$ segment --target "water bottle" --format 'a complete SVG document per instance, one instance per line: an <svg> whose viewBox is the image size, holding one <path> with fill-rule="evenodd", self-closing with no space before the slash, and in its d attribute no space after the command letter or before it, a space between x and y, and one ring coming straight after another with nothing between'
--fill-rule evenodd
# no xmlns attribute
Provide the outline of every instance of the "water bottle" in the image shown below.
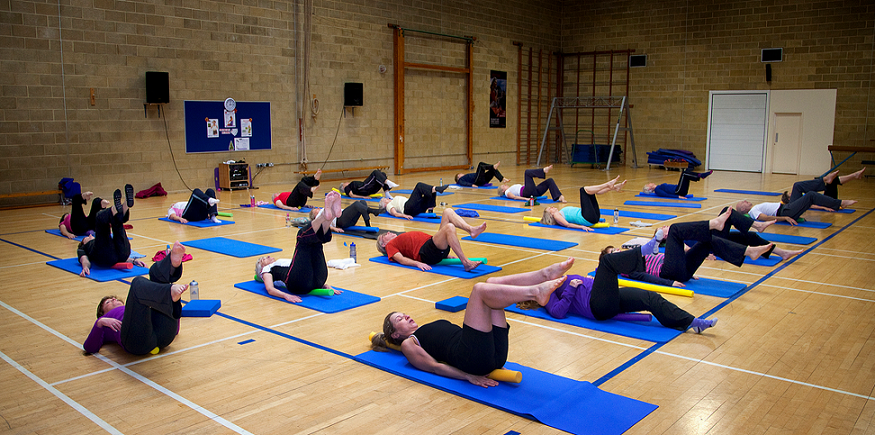
<svg viewBox="0 0 875 435"><path fill-rule="evenodd" d="M250 207L256 207L256 202L255 197L254 195L250 195Z"/></svg>
<svg viewBox="0 0 875 435"><path fill-rule="evenodd" d="M291 226L291 219L289 214L287 213L285 224L287 228Z"/></svg>
<svg viewBox="0 0 875 435"><path fill-rule="evenodd" d="M616 225L618 224L619 218L619 212L618 208L615 208L613 216L613 224Z"/></svg>
<svg viewBox="0 0 875 435"><path fill-rule="evenodd" d="M443 185L442 176L440 179L440 186L442 187Z"/></svg>
<svg viewBox="0 0 875 435"><path fill-rule="evenodd" d="M357 262L357 257L356 246L354 242L352 242L349 247L350 251L349 256L351 258L356 262Z"/></svg>
<svg viewBox="0 0 875 435"><path fill-rule="evenodd" d="M197 281L193 280L192 280L189 286L190 301L191 300L198 300L199 298L199 289Z"/></svg>

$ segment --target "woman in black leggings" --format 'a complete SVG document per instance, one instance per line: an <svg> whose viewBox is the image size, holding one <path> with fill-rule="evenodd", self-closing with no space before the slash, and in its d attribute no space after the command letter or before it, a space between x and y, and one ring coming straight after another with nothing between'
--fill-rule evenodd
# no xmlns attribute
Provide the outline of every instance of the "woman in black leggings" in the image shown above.
<svg viewBox="0 0 875 435"><path fill-rule="evenodd" d="M114 194L114 206L103 210L97 213L95 225L95 234L84 238L77 248L77 257L82 267L81 277L89 275L91 266L111 267L118 263L125 262L130 260L139 266L144 265L140 261L130 259L131 247L124 228L124 223L129 217L128 209L134 204L133 188L128 184L125 189L126 203L121 203L121 191L117 189Z"/></svg>
<svg viewBox="0 0 875 435"><path fill-rule="evenodd" d="M368 201L362 200L356 201L344 208L340 216L331 221L330 226L332 231L342 233L344 229L357 225L360 218L364 221L365 226L370 226L370 215L376 216L384 212L386 206L390 200L389 198L384 198L380 200L378 208L369 207ZM311 221L315 220L318 216L323 214L323 208L313 208L310 212L310 217Z"/></svg>
<svg viewBox="0 0 875 435"><path fill-rule="evenodd" d="M616 178L606 183L594 186L585 186L580 188L580 207L571 207L567 206L560 209L551 206L546 208L542 217L541 222L547 225L555 225L591 231L590 227L594 225L600 221L600 209L596 195L612 191L620 192L626 181L618 183L619 175Z"/></svg>

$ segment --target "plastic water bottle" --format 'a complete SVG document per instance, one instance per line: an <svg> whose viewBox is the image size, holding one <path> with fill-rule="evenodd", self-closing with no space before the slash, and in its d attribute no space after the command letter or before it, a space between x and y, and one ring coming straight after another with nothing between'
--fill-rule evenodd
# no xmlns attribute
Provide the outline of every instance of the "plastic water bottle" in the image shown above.
<svg viewBox="0 0 875 435"><path fill-rule="evenodd" d="M256 207L256 202L255 197L254 195L250 195L250 207Z"/></svg>
<svg viewBox="0 0 875 435"><path fill-rule="evenodd" d="M443 185L442 176L440 179L440 186L442 187Z"/></svg>
<svg viewBox="0 0 875 435"><path fill-rule="evenodd" d="M354 242L352 242L349 247L350 251L349 256L351 258L356 262L357 262L357 257L356 246Z"/></svg>
<svg viewBox="0 0 875 435"><path fill-rule="evenodd" d="M193 280L192 280L189 286L190 301L191 300L198 300L199 298L199 289L197 281Z"/></svg>
<svg viewBox="0 0 875 435"><path fill-rule="evenodd" d="M615 208L613 216L613 224L616 225L618 224L619 218L619 212L618 208Z"/></svg>
<svg viewBox="0 0 875 435"><path fill-rule="evenodd" d="M287 228L291 226L291 219L289 214L287 213L285 224Z"/></svg>

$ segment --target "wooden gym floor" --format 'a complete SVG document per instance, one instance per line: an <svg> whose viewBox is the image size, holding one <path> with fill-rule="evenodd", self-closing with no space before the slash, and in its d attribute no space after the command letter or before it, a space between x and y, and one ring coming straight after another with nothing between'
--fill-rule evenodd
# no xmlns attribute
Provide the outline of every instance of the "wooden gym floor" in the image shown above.
<svg viewBox="0 0 875 435"><path fill-rule="evenodd" d="M475 282L375 264L366 259L378 255L373 242L336 235L324 248L327 260L347 257L345 242L356 241L360 268L330 271L329 284L381 297L380 302L334 314L325 314L236 290L232 284L252 279L255 258L240 259L189 248L194 259L184 265L183 282L198 280L202 299L221 299L221 316L183 319L178 338L157 356L134 357L109 344L93 356L82 356L81 345L93 324L96 301L106 294L127 295L127 284L119 281L97 283L46 265L47 260L75 257L76 242L45 233L69 207L52 206L0 211L0 357L0 433L256 433L412 433L553 434L557 429L397 377L319 347L354 355L369 350L368 333L379 329L386 313L397 310L411 314L420 324L443 317L460 324L464 314L435 310L434 302L458 295L467 296ZM719 324L701 335L688 332L662 345L512 314L510 361L569 378L596 383L601 389L660 406L628 432L635 434L682 434L875 433L875 339L875 284L872 279L875 268L875 185L862 179L841 187L841 198L859 200L854 214L808 212L806 218L834 223L826 230L772 226L770 232L817 237L817 242L806 246L780 245L806 252L774 268L746 265L738 269L724 262L706 262L699 275L752 284L738 299L667 297L690 313L719 317ZM233 212L235 225L201 229L158 221L173 202L187 199L187 192L137 201L132 211L132 249L151 257L169 243L218 236L285 249L277 258L291 257L296 229L285 228L285 212L237 207L248 200L245 191L220 192L220 209ZM600 206L679 215L673 222L708 219L745 196L713 192L720 188L778 191L789 189L796 176L719 172L692 186L691 193L709 198L700 209L622 207L648 182L675 182L678 173L655 168L599 170L558 166L550 173L574 206L580 185L601 183L616 175L629 180L625 192L600 195ZM499 275L533 270L572 256L577 260L570 273L585 274L596 268L598 252L606 245L653 233L647 227L612 236L528 227L521 215L540 215L541 205L535 211L514 215L480 212L490 232L574 241L580 244L559 253L463 242L466 254L504 268ZM461 190L440 199L451 204L475 202L519 206L487 199L496 191ZM435 225L374 217L372 224L386 229L435 231ZM389 177L406 189L417 181L450 183L452 172ZM258 199L269 201L271 192L291 189L292 183L255 190ZM499 169L515 181L522 180L523 168L505 164ZM310 346L271 331L315 343ZM620 218L620 226L627 227L632 219ZM325 181L322 193L338 181ZM758 202L771 198L748 196Z"/></svg>

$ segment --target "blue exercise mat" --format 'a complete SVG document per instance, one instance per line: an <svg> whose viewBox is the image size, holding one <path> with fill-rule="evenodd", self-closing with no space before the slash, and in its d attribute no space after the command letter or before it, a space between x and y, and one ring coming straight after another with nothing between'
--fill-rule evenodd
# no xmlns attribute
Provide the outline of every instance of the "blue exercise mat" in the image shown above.
<svg viewBox="0 0 875 435"><path fill-rule="evenodd" d="M566 227L557 225L547 225L540 222L529 223L529 226L558 229L575 231L582 232L590 232L600 234L619 234L625 232L630 230L626 228L613 227L591 228L591 231L586 231L581 229L573 228Z"/></svg>
<svg viewBox="0 0 875 435"><path fill-rule="evenodd" d="M837 213L848 214L856 212L856 210L854 209L843 209L834 211L830 210L826 210L814 209L813 208L808 210L809 211L826 212L833 213Z"/></svg>
<svg viewBox="0 0 875 435"><path fill-rule="evenodd" d="M220 223L215 223L209 220L197 221L190 221L184 224L180 223L182 222L175 221L165 217L166 218L159 218L159 220L174 223L176 224L192 226L201 228L222 226L227 225L233 224L236 222L225 220L220 220Z"/></svg>
<svg viewBox="0 0 875 435"><path fill-rule="evenodd" d="M492 185L491 183L488 185L486 185L478 187L467 186L463 186L456 184L452 184L449 186L455 186L460 188L477 189L496 189L499 187L496 185Z"/></svg>
<svg viewBox="0 0 875 435"><path fill-rule="evenodd" d="M259 256L282 251L283 249L234 240L222 237L214 237L202 239L182 242L182 245L240 258Z"/></svg>
<svg viewBox="0 0 875 435"><path fill-rule="evenodd" d="M288 210L278 207L274 204L265 204L257 206L259 208L277 210L286 212L291 213L309 213L312 207L305 206L296 211L294 210ZM242 205L248 207L250 205Z"/></svg>
<svg viewBox="0 0 875 435"><path fill-rule="evenodd" d="M768 241L778 243L787 243L803 245L807 245L815 242L818 238L772 233L757 233L759 236Z"/></svg>
<svg viewBox="0 0 875 435"><path fill-rule="evenodd" d="M68 238L62 234L59 229L48 229L44 232L54 235L62 237L66 239ZM67 239L69 240L73 240L81 242L83 240L85 236L78 236L73 239ZM129 240L133 240L132 239L129 235L128 238Z"/></svg>
<svg viewBox="0 0 875 435"><path fill-rule="evenodd" d="M483 388L462 380L453 379L422 371L412 366L399 351L377 352L372 350L355 356L357 361L416 382L483 404L527 418L533 419L551 427L571 433L582 433L598 435L618 435L623 433L656 409L655 405L603 391L589 383L566 378L509 362L504 365L506 369L522 372L522 382L518 384L501 382L495 387Z"/></svg>
<svg viewBox="0 0 875 435"><path fill-rule="evenodd" d="M659 198L676 200L697 201L703 201L708 198L702 197L695 197L690 194L686 196L686 198L675 197L671 198L661 197L653 193L647 193L641 192L636 195L636 197L655 198Z"/></svg>
<svg viewBox="0 0 875 435"><path fill-rule="evenodd" d="M510 207L493 205L476 203L466 203L462 204L457 204L453 207L485 211L489 211L503 213L517 213L529 211L531 210L529 208L519 207Z"/></svg>
<svg viewBox="0 0 875 435"><path fill-rule="evenodd" d="M560 251L578 245L578 243L520 236L495 233L487 233L483 232L475 240L468 235L461 240L466 240L487 243L505 245L518 247L551 251Z"/></svg>
<svg viewBox="0 0 875 435"><path fill-rule="evenodd" d="M666 220L673 219L677 217L676 215L671 215L652 213L637 212L633 211L619 210L620 217L639 219L660 220ZM600 209L600 214L603 216L613 216L613 210L609 209Z"/></svg>
<svg viewBox="0 0 875 435"><path fill-rule="evenodd" d="M649 201L633 201L625 201L623 205L638 206L667 207L684 208L701 208L701 204L695 203L671 202Z"/></svg>
<svg viewBox="0 0 875 435"><path fill-rule="evenodd" d="M728 298L733 296L740 291L747 287L747 284L704 278L692 279L684 283L683 290L692 290L694 294L711 296L724 298ZM623 276L619 278L629 281L645 283L646 282L634 280ZM595 272L591 272L587 275L594 278ZM655 285L650 282L645 284Z"/></svg>
<svg viewBox="0 0 875 435"><path fill-rule="evenodd" d="M135 266L131 269L118 269L108 268L92 265L90 269L90 274L86 277L95 281L104 282L122 279L128 279L149 273L149 269L145 267ZM83 269L77 258L70 258L49 261L45 264L79 275Z"/></svg>
<svg viewBox="0 0 875 435"><path fill-rule="evenodd" d="M715 192L729 193L744 194L752 195L773 196L781 196L781 193L771 192L758 191L748 190L723 189L716 189Z"/></svg>
<svg viewBox="0 0 875 435"><path fill-rule="evenodd" d="M831 224L833 223L823 222L806 221L801 222L797 222L796 226L804 228L826 229L833 225ZM791 226L793 225L783 221L774 223L776 225Z"/></svg>
<svg viewBox="0 0 875 435"><path fill-rule="evenodd" d="M391 190L391 194L400 194L404 195L405 194L409 195L409 194L413 193L413 189L399 189L395 190ZM442 193L436 193L436 196L448 196L453 194L455 192L450 192L446 191Z"/></svg>
<svg viewBox="0 0 875 435"><path fill-rule="evenodd" d="M441 263L436 265L431 265L432 269L425 272L454 277L468 279L480 277L503 269L501 267L493 266L486 264L482 264L471 271L466 272L461 264L445 265ZM421 271L418 267L403 265L390 260L385 256L374 257L369 259L372 262L410 269L411 270Z"/></svg>
<svg viewBox="0 0 875 435"><path fill-rule="evenodd" d="M514 304L505 309L506 311L588 329L638 339L655 342L666 342L678 336L682 331L665 327L654 319L648 322L611 320L599 321L590 319L580 316L569 314L565 319L558 319L551 316L543 307L536 310L521 310Z"/></svg>
<svg viewBox="0 0 875 435"><path fill-rule="evenodd" d="M336 288L344 293L339 295L329 296L299 295L303 302L292 304L298 306L326 313L334 313L380 301L379 297L369 295L345 289ZM234 287L256 294L287 303L292 303L281 298L272 296L267 293L264 283L253 280L235 284Z"/></svg>
<svg viewBox="0 0 875 435"><path fill-rule="evenodd" d="M392 216L390 213L384 212L377 216L388 218L405 220L406 221L412 221L428 223L439 224L441 221L441 216L436 215L433 213L422 213L413 217L412 219L408 219L401 217Z"/></svg>
<svg viewBox="0 0 875 435"><path fill-rule="evenodd" d="M535 197L535 201L542 204L553 204L557 202L545 196ZM490 199L497 200L510 201L514 201L524 203L528 201L527 199L514 199L508 198L504 196L497 196L493 197L490 197Z"/></svg>

